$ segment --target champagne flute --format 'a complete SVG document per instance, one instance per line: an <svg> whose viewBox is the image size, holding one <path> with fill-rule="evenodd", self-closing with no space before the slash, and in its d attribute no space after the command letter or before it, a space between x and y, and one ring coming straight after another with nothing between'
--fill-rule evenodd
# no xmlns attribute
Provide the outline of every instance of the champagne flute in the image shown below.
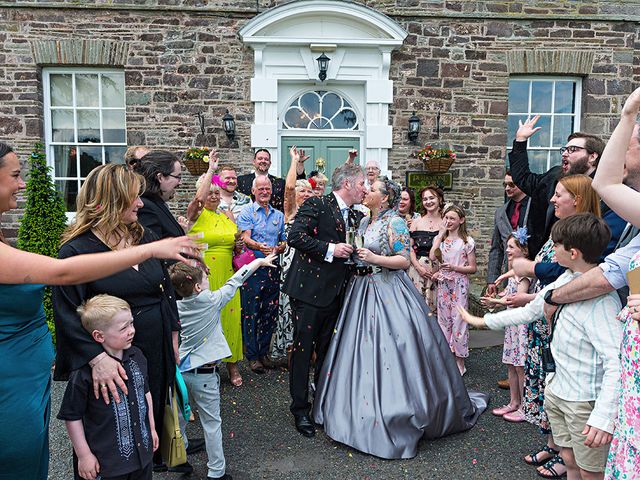
<svg viewBox="0 0 640 480"><path fill-rule="evenodd" d="M364 244L364 238L362 234L358 231L355 235L354 240L354 245L356 249L363 248ZM355 256L356 265L361 266L363 265L356 252L354 252Z"/></svg>
<svg viewBox="0 0 640 480"><path fill-rule="evenodd" d="M346 243L353 245L355 240L356 235L356 231L353 227L349 227L346 231ZM350 255L345 262L345 264L349 265L353 265L355 264L352 260Z"/></svg>

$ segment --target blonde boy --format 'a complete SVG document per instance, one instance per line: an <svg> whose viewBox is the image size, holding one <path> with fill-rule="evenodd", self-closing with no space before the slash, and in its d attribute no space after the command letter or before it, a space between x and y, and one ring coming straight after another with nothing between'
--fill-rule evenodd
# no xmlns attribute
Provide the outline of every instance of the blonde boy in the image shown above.
<svg viewBox="0 0 640 480"><path fill-rule="evenodd" d="M92 369L88 364L71 373L63 399L58 418L64 420L74 449L74 470L76 479L95 480L97 476L102 480L152 480L152 454L158 447L159 441L155 428L151 396L147 378L147 362L141 351L132 345L135 330L129 305L122 299L108 295L96 295L78 308L82 324L96 342L101 344L107 354L120 361L127 375L128 396L119 390L121 401L117 404L112 398L108 405L101 399L96 399L93 393Z"/></svg>

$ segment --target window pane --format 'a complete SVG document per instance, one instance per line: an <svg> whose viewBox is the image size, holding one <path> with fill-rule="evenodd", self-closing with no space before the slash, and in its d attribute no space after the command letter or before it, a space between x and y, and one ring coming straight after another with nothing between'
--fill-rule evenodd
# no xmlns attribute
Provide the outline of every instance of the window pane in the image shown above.
<svg viewBox="0 0 640 480"><path fill-rule="evenodd" d="M124 164L124 156L126 151L126 147L106 146L108 147L104 147L105 153L105 163L113 163Z"/></svg>
<svg viewBox="0 0 640 480"><path fill-rule="evenodd" d="M80 107L95 107L99 106L98 100L98 75L78 74L76 76L76 105Z"/></svg>
<svg viewBox="0 0 640 480"><path fill-rule="evenodd" d="M101 76L102 86L102 107L124 107L125 105L124 75L120 74L104 74Z"/></svg>
<svg viewBox="0 0 640 480"><path fill-rule="evenodd" d="M74 133L73 110L51 110L52 126L52 142L75 142Z"/></svg>
<svg viewBox="0 0 640 480"><path fill-rule="evenodd" d="M551 127L551 116L541 116L537 123L536 122L536 127L541 127L541 129L530 137L529 143L529 147L550 147L551 133L550 129Z"/></svg>
<svg viewBox="0 0 640 480"><path fill-rule="evenodd" d="M528 155L530 170L535 173L543 173L548 170L547 165L548 151L544 150L529 150Z"/></svg>
<svg viewBox="0 0 640 480"><path fill-rule="evenodd" d="M551 112L552 96L552 91L553 83L548 81L532 81L531 104L531 113L544 113Z"/></svg>
<svg viewBox="0 0 640 480"><path fill-rule="evenodd" d="M525 116L509 115L508 118L508 146L511 146L515 138L515 136L519 126L518 121L520 120L523 122L528 118Z"/></svg>
<svg viewBox="0 0 640 480"><path fill-rule="evenodd" d="M357 118L355 113L351 110L346 109L338 113L336 117L332 119L333 128L338 129L352 129L357 128Z"/></svg>
<svg viewBox="0 0 640 480"><path fill-rule="evenodd" d="M340 110L342 106L342 101L340 97L333 93L327 93L323 98L323 112L322 112L325 117L330 118L334 116L336 112Z"/></svg>
<svg viewBox="0 0 640 480"><path fill-rule="evenodd" d="M303 95L300 99L300 107L306 112L308 116L312 119L319 117L320 111L319 98L314 92L310 92Z"/></svg>
<svg viewBox="0 0 640 480"><path fill-rule="evenodd" d="M53 106L73 106L72 89L72 74L52 74L50 77L50 104Z"/></svg>
<svg viewBox="0 0 640 480"><path fill-rule="evenodd" d="M559 150L551 150L550 155L550 163L549 168L554 167L552 166L560 165L562 161L561 156Z"/></svg>
<svg viewBox="0 0 640 480"><path fill-rule="evenodd" d="M553 147L559 147L563 146L566 142L567 137L573 132L573 116L556 116L554 120Z"/></svg>
<svg viewBox="0 0 640 480"><path fill-rule="evenodd" d="M96 167L102 165L102 147L79 147L80 161L80 173L81 177L85 177Z"/></svg>
<svg viewBox="0 0 640 480"><path fill-rule="evenodd" d="M56 177L77 177L77 161L76 154L77 150L75 146L63 145L58 145L53 147L54 163L54 173Z"/></svg>
<svg viewBox="0 0 640 480"><path fill-rule="evenodd" d="M61 195L66 206L66 210L70 212L76 212L76 199L78 191L77 180L55 180L56 188Z"/></svg>
<svg viewBox="0 0 640 480"><path fill-rule="evenodd" d="M100 143L100 133L99 110L79 110L77 113L78 143Z"/></svg>
<svg viewBox="0 0 640 480"><path fill-rule="evenodd" d="M554 109L556 113L574 113L575 86L575 82L567 82L560 81L556 82L555 99L555 107Z"/></svg>
<svg viewBox="0 0 640 480"><path fill-rule="evenodd" d="M307 128L309 120L306 116L300 109L294 108L290 108L285 115L285 124L290 128Z"/></svg>
<svg viewBox="0 0 640 480"><path fill-rule="evenodd" d="M103 120L103 143L126 143L125 118L125 110L102 110Z"/></svg>
<svg viewBox="0 0 640 480"><path fill-rule="evenodd" d="M522 81L513 80L509 82L508 113L528 113L529 89L530 81Z"/></svg>

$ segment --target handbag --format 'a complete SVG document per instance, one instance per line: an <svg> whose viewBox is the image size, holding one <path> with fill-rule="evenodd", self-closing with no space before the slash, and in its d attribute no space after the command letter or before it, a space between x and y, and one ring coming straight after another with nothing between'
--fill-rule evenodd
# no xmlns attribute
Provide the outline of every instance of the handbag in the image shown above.
<svg viewBox="0 0 640 480"><path fill-rule="evenodd" d="M165 405L160 446L161 453L164 460L169 467L172 467L183 464L187 461L187 455L183 437L180 429L175 388L171 387L170 390L169 402Z"/></svg>
<svg viewBox="0 0 640 480"><path fill-rule="evenodd" d="M244 248L241 252L233 257L232 262L233 267L235 271L237 271L244 266L252 262L256 257L253 251L249 249Z"/></svg>

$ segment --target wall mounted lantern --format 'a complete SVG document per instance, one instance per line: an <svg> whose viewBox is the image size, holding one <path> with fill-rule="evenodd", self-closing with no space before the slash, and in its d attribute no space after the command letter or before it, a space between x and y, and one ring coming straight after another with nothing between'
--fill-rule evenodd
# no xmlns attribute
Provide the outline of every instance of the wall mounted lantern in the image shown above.
<svg viewBox="0 0 640 480"><path fill-rule="evenodd" d="M223 126L225 133L229 141L233 141L235 137L235 122L234 117L230 114L228 109L225 114L222 118Z"/></svg>
<svg viewBox="0 0 640 480"><path fill-rule="evenodd" d="M417 141L421 126L421 120L416 116L416 112L414 111L408 122L408 137L411 142L415 144Z"/></svg>
<svg viewBox="0 0 640 480"><path fill-rule="evenodd" d="M317 59L319 71L319 79L322 81L326 80L327 75L328 65L330 58L323 53Z"/></svg>

